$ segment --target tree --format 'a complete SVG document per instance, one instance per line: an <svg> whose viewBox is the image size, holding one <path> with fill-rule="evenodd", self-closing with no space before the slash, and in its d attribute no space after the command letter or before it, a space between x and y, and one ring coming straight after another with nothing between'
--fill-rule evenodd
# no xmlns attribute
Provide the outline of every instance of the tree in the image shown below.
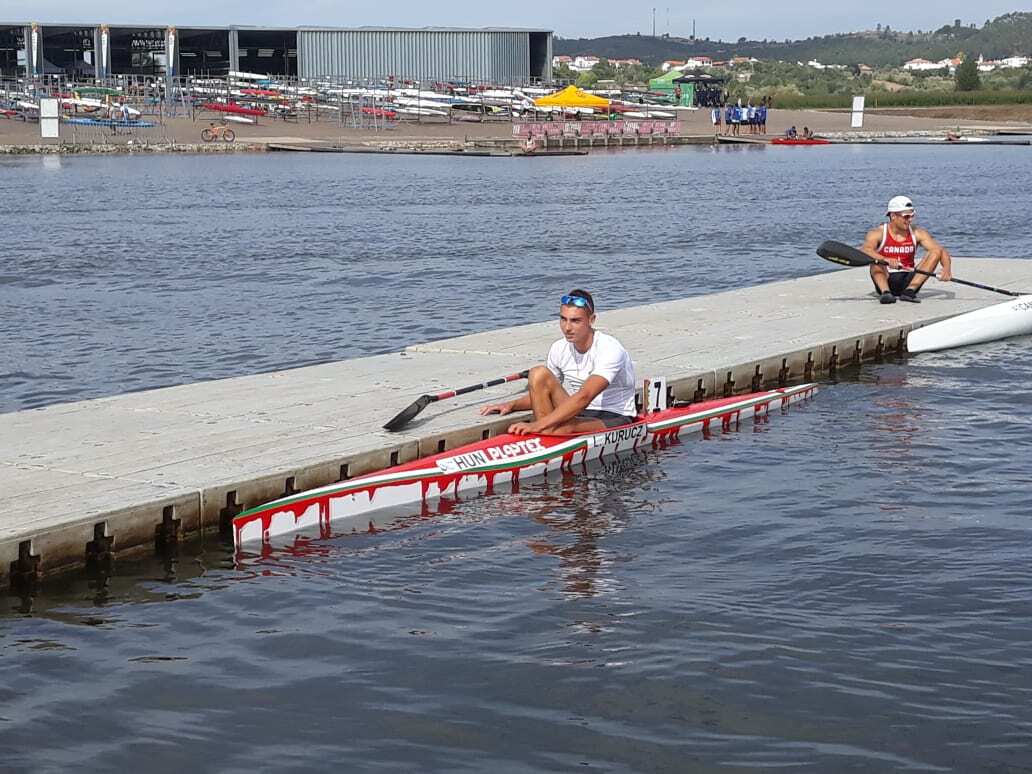
<svg viewBox="0 0 1032 774"><path fill-rule="evenodd" d="M592 71L585 72L581 72L578 76L575 85L583 89L589 89L594 88L598 81L599 80L596 74Z"/></svg>
<svg viewBox="0 0 1032 774"><path fill-rule="evenodd" d="M981 88L981 83L976 60L969 58L965 58L957 68L955 76L956 91L974 91Z"/></svg>
<svg viewBox="0 0 1032 774"><path fill-rule="evenodd" d="M596 80L613 79L616 73L616 69L604 58L594 65L591 72L595 75Z"/></svg>

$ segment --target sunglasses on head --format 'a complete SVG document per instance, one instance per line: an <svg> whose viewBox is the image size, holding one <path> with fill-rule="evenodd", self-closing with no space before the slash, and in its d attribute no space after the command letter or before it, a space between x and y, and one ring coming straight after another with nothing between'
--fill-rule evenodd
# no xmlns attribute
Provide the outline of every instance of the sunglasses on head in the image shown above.
<svg viewBox="0 0 1032 774"><path fill-rule="evenodd" d="M571 305L586 309L593 312L593 308L590 302L585 297L574 295L563 295L560 300L561 305Z"/></svg>

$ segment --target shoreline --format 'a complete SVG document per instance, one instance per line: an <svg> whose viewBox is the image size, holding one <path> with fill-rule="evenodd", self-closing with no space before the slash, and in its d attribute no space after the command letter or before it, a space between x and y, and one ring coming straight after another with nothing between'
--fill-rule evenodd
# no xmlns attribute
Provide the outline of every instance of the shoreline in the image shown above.
<svg viewBox="0 0 1032 774"><path fill-rule="evenodd" d="M400 123L387 128L355 128L330 121L270 122L253 125L233 125L238 140L232 143L200 143L200 131L212 121L169 117L155 127L127 134L89 133L62 123L62 141L40 141L38 124L11 120L0 121L0 156L47 155L108 155L124 153L267 153L270 145L320 147L364 148L371 152L390 152L402 149L408 152L449 150L460 156L463 150L475 151L490 148L518 150L524 142L513 135L513 121L468 122L429 121ZM866 112L863 129L851 129L849 112L830 110L772 110L766 134L743 133L739 136L760 141L783 135L790 126L808 127L815 133L828 138L852 141L892 137L928 138L942 135L947 131L965 135L987 135L1000 131L1032 133L1032 122L960 118L955 112L938 109L935 114L879 110ZM680 134L669 137L672 142L655 141L655 145L695 143L706 144L708 137L717 138L707 109L679 109ZM606 148L647 147L654 141L643 138L641 142L611 142ZM567 141L566 147L603 147L582 142L578 145ZM553 140L547 147L564 146Z"/></svg>

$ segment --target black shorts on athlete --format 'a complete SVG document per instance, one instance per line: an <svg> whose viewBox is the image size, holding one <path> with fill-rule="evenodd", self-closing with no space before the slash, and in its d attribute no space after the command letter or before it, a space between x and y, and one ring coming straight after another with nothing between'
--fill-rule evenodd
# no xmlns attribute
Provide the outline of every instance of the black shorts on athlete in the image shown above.
<svg viewBox="0 0 1032 774"><path fill-rule="evenodd" d="M577 415L576 419L597 419L602 421L607 428L617 427L629 424L635 421L636 417L630 417L613 412L600 410L591 410L585 409Z"/></svg>
<svg viewBox="0 0 1032 774"><path fill-rule="evenodd" d="M893 296L900 296L903 290L907 288L916 274L912 271L897 271L888 273L888 287ZM880 294L882 292L872 278L872 282L874 285L876 292Z"/></svg>

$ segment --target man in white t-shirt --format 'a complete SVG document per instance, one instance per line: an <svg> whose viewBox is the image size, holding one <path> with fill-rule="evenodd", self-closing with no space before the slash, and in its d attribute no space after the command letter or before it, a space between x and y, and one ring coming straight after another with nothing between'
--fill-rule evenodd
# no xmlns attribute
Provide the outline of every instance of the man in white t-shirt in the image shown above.
<svg viewBox="0 0 1032 774"><path fill-rule="evenodd" d="M587 291L576 289L560 298L560 326L563 336L550 347L546 365L533 367L528 375L528 393L510 402L485 406L481 414L508 414L515 411L533 410L534 421L513 423L507 430L511 433L569 434L602 430L631 423L636 416L634 367L631 359L618 340L593 328L596 318L593 298Z"/></svg>

